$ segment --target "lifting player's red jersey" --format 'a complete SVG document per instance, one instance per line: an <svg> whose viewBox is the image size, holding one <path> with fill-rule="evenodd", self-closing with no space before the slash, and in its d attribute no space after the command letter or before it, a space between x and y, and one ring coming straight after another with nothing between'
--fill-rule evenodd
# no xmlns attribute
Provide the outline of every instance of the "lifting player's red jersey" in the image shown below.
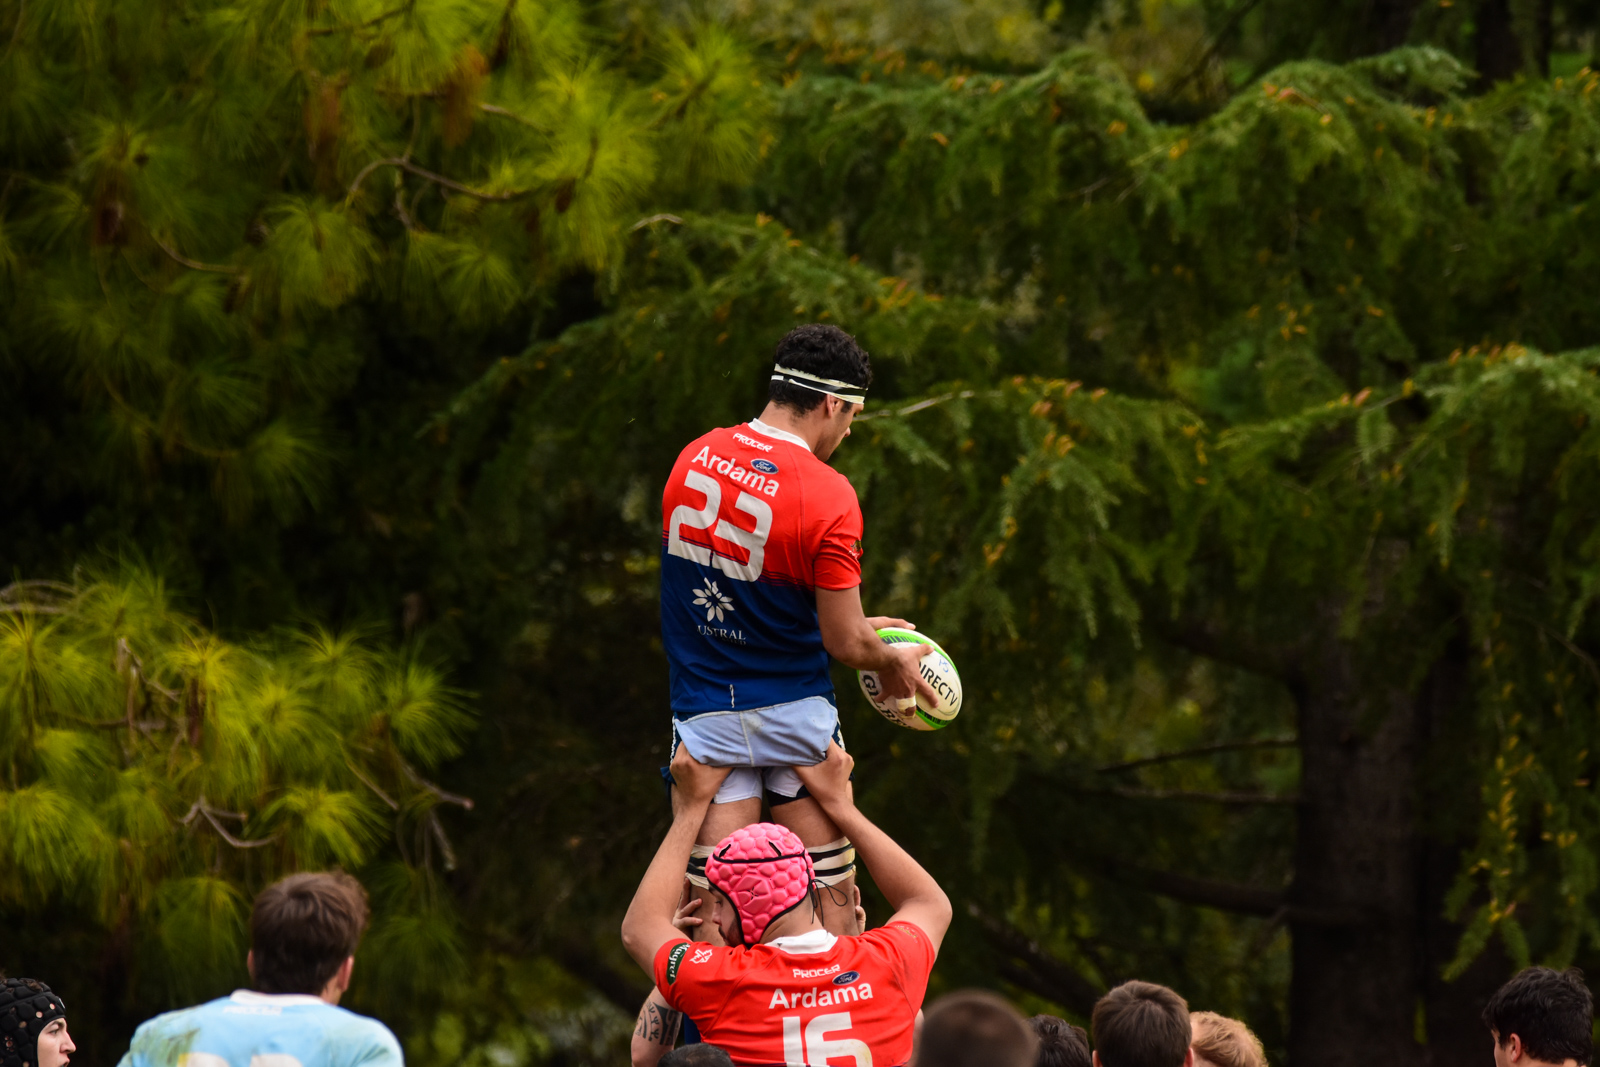
<svg viewBox="0 0 1600 1067"><path fill-rule="evenodd" d="M783 1065L849 1067L899 1067L911 1058L915 1016L920 1009L936 954L925 932L910 922L894 922L859 936L835 938L823 951L789 952L779 944L833 938L824 931L747 947L714 946L682 940L667 942L658 949L654 963L656 985L671 1006L692 1018L705 1042L725 1049L738 1067Z"/></svg>
<svg viewBox="0 0 1600 1067"><path fill-rule="evenodd" d="M816 613L815 589L848 589L860 584L861 511L850 481L816 457L800 437L756 420L741 426L714 430L688 445L679 456L664 491L661 572L662 641L669 658L672 707L679 717L712 711L740 711L777 705L812 696L832 697L833 689Z"/></svg>

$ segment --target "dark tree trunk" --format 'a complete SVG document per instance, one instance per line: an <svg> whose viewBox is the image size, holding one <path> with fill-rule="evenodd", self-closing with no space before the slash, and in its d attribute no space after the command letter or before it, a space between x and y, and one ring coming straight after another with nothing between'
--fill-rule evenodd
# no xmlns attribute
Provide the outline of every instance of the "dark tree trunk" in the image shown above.
<svg viewBox="0 0 1600 1067"><path fill-rule="evenodd" d="M1358 32L1362 35L1354 51L1359 55L1376 54L1389 51L1406 44L1421 0L1370 0L1362 10Z"/></svg>
<svg viewBox="0 0 1600 1067"><path fill-rule="evenodd" d="M1475 34L1476 66L1482 86L1509 79L1524 68L1524 53L1514 25L1511 8L1511 0L1482 0L1477 8Z"/></svg>
<svg viewBox="0 0 1600 1067"><path fill-rule="evenodd" d="M1444 917L1444 899L1460 873L1462 850L1469 847L1481 814L1478 778L1460 772L1463 767L1481 766L1493 755L1482 751L1473 727L1469 653L1464 635L1459 635L1434 666L1423 689L1421 708L1426 749L1420 776L1423 801L1419 897L1424 1019L1429 1067L1492 1067L1492 1042L1480 1016L1489 997L1514 970L1499 941L1495 939L1459 978L1446 984L1442 970L1455 956L1464 927Z"/></svg>
<svg viewBox="0 0 1600 1067"><path fill-rule="evenodd" d="M1532 35L1530 57L1532 65L1540 77L1548 78L1550 73L1549 66L1550 55L1553 42L1553 0L1538 0L1536 8L1536 23L1531 29Z"/></svg>
<svg viewBox="0 0 1600 1067"><path fill-rule="evenodd" d="M1375 672L1372 650L1329 637L1302 664L1297 692L1302 758L1302 782L1291 901L1306 917L1291 919L1292 947L1289 1053L1293 1067L1405 1067L1424 1063L1414 1027L1421 975L1418 947L1418 854L1415 803L1419 741L1418 697L1398 687L1406 672ZM1384 686L1363 685L1371 677L1392 679ZM1324 620L1323 634L1334 633L1333 620Z"/></svg>
<svg viewBox="0 0 1600 1067"><path fill-rule="evenodd" d="M1513 77L1524 70L1548 78L1550 53L1553 40L1553 0L1533 0L1526 15L1519 19L1514 11L1512 0L1482 0L1476 13L1475 46L1480 83L1484 86Z"/></svg>

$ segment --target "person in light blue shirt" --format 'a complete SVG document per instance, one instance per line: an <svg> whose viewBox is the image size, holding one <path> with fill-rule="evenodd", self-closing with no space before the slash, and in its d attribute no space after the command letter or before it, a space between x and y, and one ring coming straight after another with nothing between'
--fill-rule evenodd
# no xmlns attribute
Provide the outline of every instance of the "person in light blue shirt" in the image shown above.
<svg viewBox="0 0 1600 1067"><path fill-rule="evenodd" d="M349 984L355 951L368 917L366 894L356 879L342 873L303 873L284 878L263 891L255 901L251 921L251 949L246 960L254 988L190 1008L163 1014L141 1025L119 1067L403 1067L403 1053L393 1033L381 1023L337 1006Z"/></svg>

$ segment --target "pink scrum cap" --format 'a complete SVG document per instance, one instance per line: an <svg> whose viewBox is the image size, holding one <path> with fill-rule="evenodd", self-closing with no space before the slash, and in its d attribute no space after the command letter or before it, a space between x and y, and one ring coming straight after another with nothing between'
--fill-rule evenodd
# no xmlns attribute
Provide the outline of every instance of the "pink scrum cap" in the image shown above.
<svg viewBox="0 0 1600 1067"><path fill-rule="evenodd" d="M706 876L711 885L724 895L734 907L743 941L747 945L757 944L773 921L802 902L811 890L815 875L811 857L797 836L784 827L769 823L755 823L737 830L720 842L706 863Z"/></svg>

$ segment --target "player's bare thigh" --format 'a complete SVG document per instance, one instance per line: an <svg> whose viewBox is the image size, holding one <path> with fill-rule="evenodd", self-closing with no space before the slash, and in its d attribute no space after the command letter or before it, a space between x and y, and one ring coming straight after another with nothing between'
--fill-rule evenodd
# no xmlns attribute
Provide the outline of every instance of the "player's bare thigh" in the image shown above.
<svg viewBox="0 0 1600 1067"><path fill-rule="evenodd" d="M809 796L796 798L771 807L773 820L793 831L807 848L823 846L838 840L843 835L817 801ZM832 933L839 936L860 934L854 902L855 879L853 875L831 887L818 886L822 904L822 923Z"/></svg>
<svg viewBox="0 0 1600 1067"><path fill-rule="evenodd" d="M735 801L710 805L697 837L697 845L714 846L737 830L761 820L761 802L758 796ZM697 912L705 920L698 928L698 938L716 946L725 944L718 926L711 920L714 902L710 890L691 885L691 893L703 902Z"/></svg>

